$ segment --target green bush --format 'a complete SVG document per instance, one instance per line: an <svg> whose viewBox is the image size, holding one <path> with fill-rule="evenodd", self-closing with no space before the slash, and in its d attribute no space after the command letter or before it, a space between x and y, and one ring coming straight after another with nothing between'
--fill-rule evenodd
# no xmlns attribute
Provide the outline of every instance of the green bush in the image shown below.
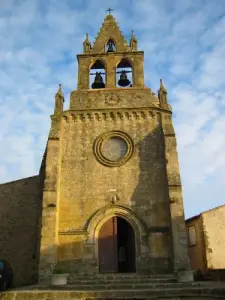
<svg viewBox="0 0 225 300"><path fill-rule="evenodd" d="M64 270L60 268L56 268L58 267L54 268L53 273L54 274L65 274L66 273L65 270Z"/></svg>

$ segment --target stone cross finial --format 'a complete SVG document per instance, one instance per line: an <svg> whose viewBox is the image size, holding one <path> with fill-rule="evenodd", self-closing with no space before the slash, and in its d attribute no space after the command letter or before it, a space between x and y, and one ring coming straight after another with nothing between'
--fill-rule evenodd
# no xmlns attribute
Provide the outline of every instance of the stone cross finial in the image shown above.
<svg viewBox="0 0 225 300"><path fill-rule="evenodd" d="M109 16L113 10L114 9L109 8L105 11L108 12Z"/></svg>

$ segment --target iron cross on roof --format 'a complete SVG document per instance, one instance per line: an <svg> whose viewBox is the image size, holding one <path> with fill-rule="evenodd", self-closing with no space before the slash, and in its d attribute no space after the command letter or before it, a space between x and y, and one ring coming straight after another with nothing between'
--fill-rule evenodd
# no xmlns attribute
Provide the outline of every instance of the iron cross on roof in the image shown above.
<svg viewBox="0 0 225 300"><path fill-rule="evenodd" d="M109 8L106 10L110 15L111 13L113 10L114 9Z"/></svg>

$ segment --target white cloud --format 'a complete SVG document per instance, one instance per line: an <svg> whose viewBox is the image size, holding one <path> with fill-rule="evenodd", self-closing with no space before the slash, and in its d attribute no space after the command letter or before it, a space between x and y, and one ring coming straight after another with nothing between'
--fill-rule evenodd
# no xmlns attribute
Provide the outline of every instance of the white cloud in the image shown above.
<svg viewBox="0 0 225 300"><path fill-rule="evenodd" d="M59 1L29 0L23 1L1 0L0 21L0 139L1 145L0 154L0 178L2 182L36 174L39 168L46 142L50 123L49 115L53 113L54 97L58 83L62 83L66 99L66 108L69 104L69 94L77 85L77 69L76 54L81 52L84 35L88 31L93 42L107 13L99 7L113 7L115 16L126 38L130 37L131 30L134 29L141 49L145 51L145 79L155 93L159 85L159 78L163 78L169 93L169 99L174 111L174 122L177 135L185 204L186 216L191 215L220 204L223 200L222 196L225 192L224 184L221 178L225 176L225 161L223 157L225 124L225 111L224 86L225 70L223 61L225 56L225 32L224 1L219 1L201 0L197 1L189 0L182 1L176 0L135 0L122 2L117 0Z"/></svg>

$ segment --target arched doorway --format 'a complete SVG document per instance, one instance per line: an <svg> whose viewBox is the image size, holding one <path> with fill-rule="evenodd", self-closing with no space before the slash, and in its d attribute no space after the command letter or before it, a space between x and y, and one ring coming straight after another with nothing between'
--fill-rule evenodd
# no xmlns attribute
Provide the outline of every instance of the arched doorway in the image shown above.
<svg viewBox="0 0 225 300"><path fill-rule="evenodd" d="M128 272L135 272L135 236L134 231L131 225L123 218L114 216L105 222L102 226L99 232L98 241L99 267L100 273L115 273L119 272L123 273Z"/></svg>

